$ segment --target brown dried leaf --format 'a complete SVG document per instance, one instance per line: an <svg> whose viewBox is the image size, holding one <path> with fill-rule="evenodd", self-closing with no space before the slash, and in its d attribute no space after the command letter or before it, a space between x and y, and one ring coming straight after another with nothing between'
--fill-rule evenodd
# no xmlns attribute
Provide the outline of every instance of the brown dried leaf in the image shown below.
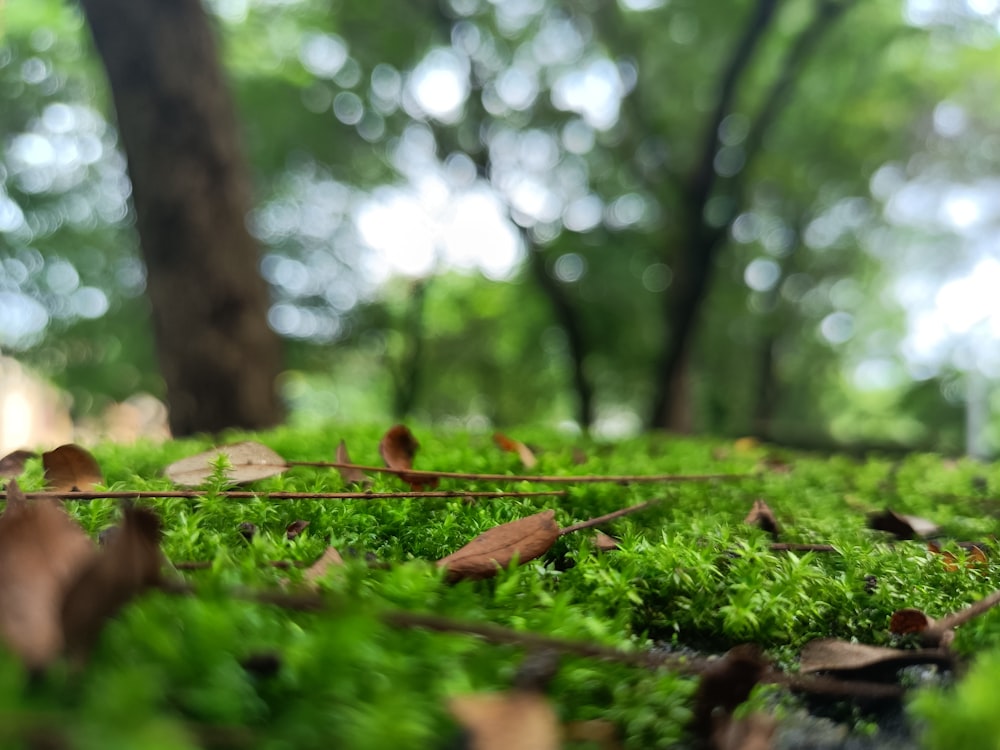
<svg viewBox="0 0 1000 750"><path fill-rule="evenodd" d="M406 425L398 424L388 430L379 443L379 453L388 468L403 471L413 468L413 462L419 447L419 443ZM436 478L422 477L401 473L399 478L408 483L413 491L421 491L437 486L438 482Z"/></svg>
<svg viewBox="0 0 1000 750"><path fill-rule="evenodd" d="M15 450L0 459L0 477L11 478L19 476L23 471L27 460L37 457L36 453L25 450Z"/></svg>
<svg viewBox="0 0 1000 750"><path fill-rule="evenodd" d="M744 520L745 524L757 526L776 539L780 533L780 526L772 511L765 501L761 499L754 500L752 508Z"/></svg>
<svg viewBox="0 0 1000 750"><path fill-rule="evenodd" d="M559 537L560 530L554 519L554 510L546 510L528 517L494 527L481 534L463 547L438 561L437 565L447 570L449 580L477 580L494 576L499 568L508 566L515 557L522 563L535 559L545 553Z"/></svg>
<svg viewBox="0 0 1000 750"><path fill-rule="evenodd" d="M613 722L605 719L592 719L567 722L564 726L563 737L566 742L587 742L597 746L601 750L621 750L623 746L619 740L617 727Z"/></svg>
<svg viewBox="0 0 1000 750"><path fill-rule="evenodd" d="M733 648L720 659L703 670L695 696L693 714L690 727L695 736L708 743L721 722L725 722L736 708L748 698L752 690L769 668L760 648L752 644L745 644Z"/></svg>
<svg viewBox="0 0 1000 750"><path fill-rule="evenodd" d="M617 540L601 531L597 531L594 536L594 544L598 551L603 552L613 551L619 549L619 545Z"/></svg>
<svg viewBox="0 0 1000 750"><path fill-rule="evenodd" d="M934 620L918 609L912 608L905 608L895 611L891 617L889 628L890 632L894 634L901 635L917 633L921 633L930 628L935 624Z"/></svg>
<svg viewBox="0 0 1000 750"><path fill-rule="evenodd" d="M988 569L989 561L985 551L976 544L965 548L965 568L984 572ZM939 556L942 561L945 570L952 572L958 572L961 568L958 558L954 553L942 549L936 542L928 542L927 547L930 552Z"/></svg>
<svg viewBox="0 0 1000 750"><path fill-rule="evenodd" d="M182 459L171 464L165 469L165 475L172 481L180 486L195 487L200 485L215 474L215 465L221 456L225 456L231 466L226 471L226 476L237 484L249 482L281 474L289 468L286 460L268 447L252 440L216 448Z"/></svg>
<svg viewBox="0 0 1000 750"><path fill-rule="evenodd" d="M872 678L890 676L903 667L927 663L950 664L952 656L939 649L897 649L873 646L830 638L813 640L805 645L800 655L800 668L803 673L821 672L833 672L842 677L857 677Z"/></svg>
<svg viewBox="0 0 1000 750"><path fill-rule="evenodd" d="M332 547L328 547L324 552L322 556L307 569L303 572L303 581L311 587L315 588L318 581L327 574L327 572L334 568L344 566L344 561L336 548Z"/></svg>
<svg viewBox="0 0 1000 750"><path fill-rule="evenodd" d="M292 522L286 527L286 538L291 541L295 539L310 525L309 521L299 519Z"/></svg>
<svg viewBox="0 0 1000 750"><path fill-rule="evenodd" d="M413 468L413 462L419 447L419 443L406 425L398 424L388 430L379 443L379 453L385 463L390 469L405 470Z"/></svg>
<svg viewBox="0 0 1000 750"><path fill-rule="evenodd" d="M372 480L359 469L355 468L339 468L338 470L344 482L348 484L359 484L367 486L371 484ZM349 464L353 463L348 453L345 441L341 440L338 445L336 451L335 459L337 463Z"/></svg>
<svg viewBox="0 0 1000 750"><path fill-rule="evenodd" d="M777 726L776 720L772 717L758 713L738 719L731 717L724 717L719 721L712 734L709 745L714 750L770 750L773 746L773 741Z"/></svg>
<svg viewBox="0 0 1000 750"><path fill-rule="evenodd" d="M523 443L507 436L497 431L493 436L494 443L503 451L514 453L518 455L524 467L529 469L533 468L537 465L538 460L530 448Z"/></svg>
<svg viewBox="0 0 1000 750"><path fill-rule="evenodd" d="M936 524L924 518L896 513L889 508L884 511L869 516L868 523L869 527L876 530L887 532L903 540L918 538L925 538L936 534L941 530Z"/></svg>
<svg viewBox="0 0 1000 750"><path fill-rule="evenodd" d="M86 491L103 482L103 476L100 468L93 456L86 449L74 444L65 444L41 455L47 485L51 490L59 492Z"/></svg>
<svg viewBox="0 0 1000 750"><path fill-rule="evenodd" d="M126 506L120 530L74 579L69 586L62 606L61 617L67 652L73 658L79 660L85 657L96 640L105 621L115 615L128 601L161 581L161 570L164 560L159 547L161 529L159 517L150 510Z"/></svg>
<svg viewBox="0 0 1000 750"><path fill-rule="evenodd" d="M24 496L15 480L11 480L7 489L7 505L0 519L0 638L31 669L44 667L61 652L64 642L60 619L60 611L65 593L72 580L96 555L94 545L84 532L66 513L61 504L53 500L28 501Z"/></svg>
<svg viewBox="0 0 1000 750"><path fill-rule="evenodd" d="M513 690L505 693L461 695L449 699L449 710L469 734L469 750L558 750L561 746L561 731L557 716L545 696L533 691Z"/></svg>

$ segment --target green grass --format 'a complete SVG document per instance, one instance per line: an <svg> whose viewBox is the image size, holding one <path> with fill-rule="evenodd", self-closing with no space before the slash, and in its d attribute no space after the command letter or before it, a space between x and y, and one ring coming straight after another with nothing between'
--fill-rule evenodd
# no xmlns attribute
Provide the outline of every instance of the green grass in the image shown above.
<svg viewBox="0 0 1000 750"><path fill-rule="evenodd" d="M74 748L435 748L444 747L457 731L444 706L449 694L505 688L524 655L520 648L485 644L473 637L389 628L377 614L399 608L630 648L659 644L717 652L746 641L758 643L783 667L794 668L799 648L811 638L832 636L888 645L887 619L896 608L917 607L938 617L997 588L996 554L985 571L950 572L917 541L888 546L883 535L866 529L866 513L888 507L939 522L946 540L989 540L998 530L1000 468L969 461L947 462L921 454L901 460L787 455L793 470L729 483L572 486L568 497L490 500L236 501L217 496L218 484L198 500L149 500L164 520L164 551L171 561L212 561L211 568L185 575L201 592L194 598L148 593L107 627L88 667L79 674L61 666L30 685L13 657L0 656L0 747L30 747L31 737L59 726ZM670 747L682 738L694 687L692 679L566 655L549 693L562 720L611 719L630 748ZM718 441L652 437L611 445L590 444L542 432L515 435L542 448L536 474L745 473L758 469L764 448L742 450ZM599 555L584 532L564 536L545 557L485 581L448 585L432 563L490 527L552 507L561 527L652 498L663 498L656 508L608 524L605 530L621 539L621 550ZM356 556L322 583L331 605L325 613L299 613L233 599L234 587L270 588L302 574L268 568L267 560L314 561L329 544ZM161 472L168 463L210 447L206 440L161 445L99 446L94 451L110 489L170 490ZM422 444L416 468L471 472L524 473L514 455L499 452L488 435L447 434L414 428ZM334 446L344 437L356 463L377 465L380 428L337 428L229 436L259 439L290 460L332 460ZM840 554L772 552L766 534L741 523L756 497L766 499L783 526L782 541L833 543ZM335 470L297 467L251 486L266 491L337 491L347 489ZM965 654L1000 647L1000 618L988 615L959 630L956 647ZM117 505L105 500L68 505L85 530L95 535L116 521ZM955 697L946 693L922 697L917 710L934 728L939 707ZM442 489L540 489L536 486L445 480ZM20 484L27 490L43 486L41 466L31 461ZM285 539L285 526L299 518L311 524L294 542ZM371 489L398 492L399 480L380 474ZM278 660L273 674L243 664L265 657ZM250 543L241 536L240 523L250 521L259 529ZM367 553L390 566L373 570L362 562ZM586 463L574 464L574 448L584 449Z"/></svg>

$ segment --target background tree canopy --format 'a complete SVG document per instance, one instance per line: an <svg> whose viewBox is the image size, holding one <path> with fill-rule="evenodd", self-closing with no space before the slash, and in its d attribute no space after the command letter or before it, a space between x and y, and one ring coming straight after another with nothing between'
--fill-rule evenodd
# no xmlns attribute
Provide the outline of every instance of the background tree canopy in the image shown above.
<svg viewBox="0 0 1000 750"><path fill-rule="evenodd" d="M1000 373L1000 250L996 242L1000 137L996 129L999 8L993 2L808 0L559 2L555 0L348 3L311 0L218 0L208 3L256 191L246 225L262 250L259 269L271 292L267 323L285 342L281 389L295 420L382 418L391 413L478 427L542 420L590 427L607 436L652 426L760 436L802 444L869 443L958 449L963 446L967 410L977 431ZM6 6L0 67L0 348L46 372L71 393L78 416L142 389L163 396L129 179L107 83L79 6L53 0ZM979 436L978 450L998 444L995 420ZM210 296L216 283L193 277L193 287Z"/></svg>

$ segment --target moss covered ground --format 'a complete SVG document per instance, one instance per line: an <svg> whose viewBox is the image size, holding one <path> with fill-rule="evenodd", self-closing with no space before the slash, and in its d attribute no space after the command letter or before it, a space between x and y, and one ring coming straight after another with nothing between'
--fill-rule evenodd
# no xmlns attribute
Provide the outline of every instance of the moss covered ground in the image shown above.
<svg viewBox="0 0 1000 750"><path fill-rule="evenodd" d="M999 588L995 538L1000 510L1000 467L927 455L858 458L796 454L750 443L654 436L607 445L540 431L519 431L515 437L537 447L538 465L527 472L515 454L499 451L489 435L453 433L413 426L421 445L415 468L462 472L576 475L748 473L736 481L661 484L569 484L566 496L488 499L271 500L269 491L327 492L351 489L334 469L300 466L250 485L260 496L246 501L219 496L223 482L212 482L199 497L143 500L163 518L163 551L172 562L208 562L207 568L180 572L199 592L194 596L147 592L105 627L98 647L82 671L61 664L30 680L14 657L0 654L0 746L96 748L454 748L460 733L446 706L450 695L508 688L525 654L520 646L491 644L473 636L394 627L382 616L387 611L419 612L628 649L658 648L714 654L744 642L759 644L778 667L794 672L802 645L815 638L835 637L892 646L887 624L894 610L914 606L933 616L946 614ZM547 692L561 721L609 721L627 749L684 745L696 683L694 677L565 654ZM599 553L588 530L564 536L542 557L482 581L448 583L433 563L487 529L551 507L561 527L654 498L654 506L601 527L620 542L617 551ZM109 490L174 490L162 473L167 464L211 446L207 439L93 448ZM227 436L226 441L257 439L291 461L329 461L342 438L358 464L379 464L380 427L332 428ZM961 556L956 541L983 541L989 561L973 567L948 565L919 541L897 542L868 528L868 514L887 508L937 522L942 546ZM311 613L246 601L239 592L295 587L303 570L274 568L271 561L313 562L332 544L346 560L320 583L327 608ZM907 701L920 738L942 747L954 736L951 724L973 724L977 698L935 688ZM987 614L958 629L954 647L960 654L995 664L1000 650L1000 618ZM780 520L782 542L830 544L835 552L777 552L768 533L742 522L755 499L764 499ZM117 501L68 502L72 515L94 536L117 522ZM540 490L547 485L444 479L441 490ZM765 701L772 712L794 711L799 699L770 688ZM41 463L34 459L19 480L26 491L44 486ZM374 475L372 491L394 492L406 487L393 475ZM299 519L310 524L291 541L285 529ZM257 531L247 540L246 522Z"/></svg>

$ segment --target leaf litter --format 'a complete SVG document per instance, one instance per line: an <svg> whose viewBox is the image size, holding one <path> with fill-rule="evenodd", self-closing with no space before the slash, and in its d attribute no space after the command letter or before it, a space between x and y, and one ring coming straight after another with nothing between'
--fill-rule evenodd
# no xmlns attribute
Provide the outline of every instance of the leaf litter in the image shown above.
<svg viewBox="0 0 1000 750"><path fill-rule="evenodd" d="M251 440L216 448L177 461L169 465L164 472L167 477L176 484L185 487L200 487L216 474L218 462L223 459L228 465L223 471L228 480L238 485L282 474L289 468L287 462L273 450L262 444Z"/></svg>
<svg viewBox="0 0 1000 750"><path fill-rule="evenodd" d="M100 632L103 623L136 595L163 582L159 519L151 512L126 506L122 525L99 551L56 501L47 497L30 500L11 482L6 510L0 518L0 636L31 668L43 667L64 652L82 662ZM757 682L772 682L801 690L855 695L878 694L867 682L851 689L828 678L799 678L774 672L757 650L739 648L717 662L703 667L688 665L687 672L701 675L693 728L713 748L769 748L775 725L769 716L734 718L733 712ZM952 664L954 656L947 648L956 627L998 603L1000 591L936 622L916 609L897 611L889 627L893 633L919 633L932 649L889 649L826 638L809 643L801 653L801 670L864 680L873 672L918 663ZM491 528L437 563L450 581L486 579L515 561L526 562L544 555L561 535L607 522L655 504L650 501L560 529L552 509ZM293 464L259 443L241 443L189 457L168 467L167 474L175 483L198 487L216 474L221 456L231 465L226 476L237 483L275 475ZM77 492L104 481L92 456L77 446L62 446L45 466L47 480L53 492ZM379 442L379 454L415 490L424 488L428 476L408 476L420 444L405 425L395 425ZM456 714L505 715L512 704L523 717L542 710L517 689L505 694L458 699ZM887 510L882 519L870 518L871 527L905 538L936 536L940 531L932 521ZM317 581L344 562L336 548L330 547L302 574L306 585L317 591ZM758 500L744 521L777 536L780 530L773 513L763 500ZM38 553L38 546L14 540L38 538L70 539L51 560ZM283 606L314 608L318 602L299 601L265 592L236 594ZM965 562L968 567L989 565L982 548L970 544ZM941 557L947 571L958 572L961 561L951 553L929 548ZM345 482L369 481L362 471L341 470ZM337 464L351 464L343 440L336 451ZM289 527L289 537L309 524L300 520ZM772 548L825 547L789 543ZM602 534L604 546L618 547L614 539ZM501 720L489 734L502 737ZM25 617L32 621L30 628L18 620ZM530 748L530 739L516 746ZM253 525L245 524L248 539Z"/></svg>

